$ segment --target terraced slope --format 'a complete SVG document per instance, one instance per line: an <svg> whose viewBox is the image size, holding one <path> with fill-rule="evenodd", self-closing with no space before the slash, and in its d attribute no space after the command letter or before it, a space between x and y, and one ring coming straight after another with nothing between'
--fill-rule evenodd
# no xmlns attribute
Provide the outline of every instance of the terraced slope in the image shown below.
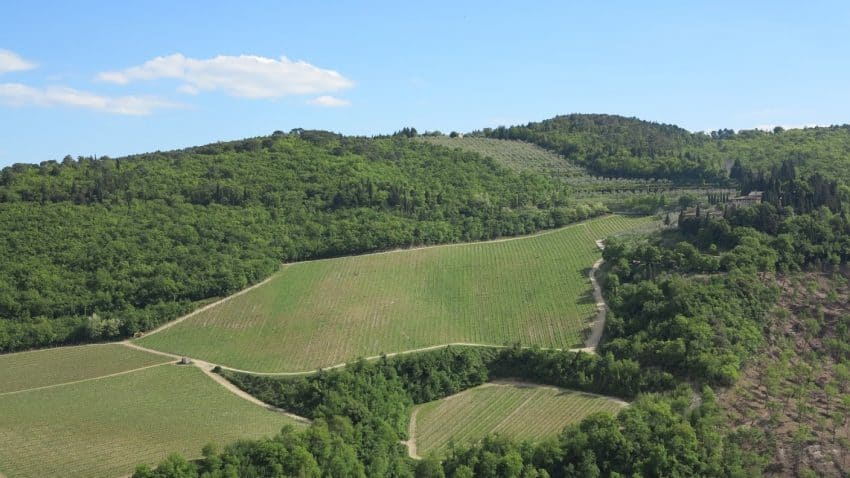
<svg viewBox="0 0 850 478"><path fill-rule="evenodd" d="M649 225L650 219L607 216L534 236L493 242L454 245L289 264L265 284L194 315L166 329L137 341L143 346L235 368L261 372L309 371L366 356L459 342L499 345L515 343L558 348L581 347L582 335L596 310L586 272L599 256L596 239Z"/></svg>
<svg viewBox="0 0 850 478"><path fill-rule="evenodd" d="M235 396L207 377L196 367L166 364L130 373L78 383L0 396L0 474L9 477L111 477L130 475L137 463L155 464L174 451L189 457L198 457L203 446L211 441L223 445L237 439L272 435L286 424L301 425L279 413L272 412Z"/></svg>
<svg viewBox="0 0 850 478"><path fill-rule="evenodd" d="M445 450L451 441L460 444L477 441L489 434L499 434L520 440L539 440L555 436L567 425L579 421L592 413L599 412L615 413L627 404L610 398L552 387L506 382L486 384L440 400L417 406L412 414L415 422L412 426L417 454L422 456Z"/></svg>

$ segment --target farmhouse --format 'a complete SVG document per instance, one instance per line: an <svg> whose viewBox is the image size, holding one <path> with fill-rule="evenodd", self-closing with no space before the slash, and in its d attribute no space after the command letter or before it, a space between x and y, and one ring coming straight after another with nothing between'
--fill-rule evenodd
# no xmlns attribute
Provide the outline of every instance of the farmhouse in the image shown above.
<svg viewBox="0 0 850 478"><path fill-rule="evenodd" d="M742 196L734 197L729 200L729 205L734 208L741 207L746 207L754 205L762 202L763 191L751 191L748 195Z"/></svg>

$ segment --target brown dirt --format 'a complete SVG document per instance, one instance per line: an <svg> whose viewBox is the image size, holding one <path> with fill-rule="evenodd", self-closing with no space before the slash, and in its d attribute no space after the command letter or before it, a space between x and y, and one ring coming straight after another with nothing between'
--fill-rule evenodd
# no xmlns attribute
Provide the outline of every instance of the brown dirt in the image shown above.
<svg viewBox="0 0 850 478"><path fill-rule="evenodd" d="M408 430L408 440L402 442L408 449L409 456L414 459L421 459L417 452L418 452L415 438L416 430L416 426L417 410L418 409L414 408L412 413L410 419Z"/></svg>
<svg viewBox="0 0 850 478"><path fill-rule="evenodd" d="M734 427L753 427L763 431L767 441L753 447L772 456L766 475L771 476L798 476L799 471L807 469L815 472L817 476L847 476L850 471L850 452L846 443L842 445L840 438L850 439L850 422L834 428L831 417L833 412L841 410L850 417L850 405L842 403L841 392L850 397L848 384L835 384L840 392L834 395L827 393L827 384L834 381L834 359L825 345L828 339L835 337L838 318L850 313L850 292L846 275L833 280L827 274L807 273L775 279L781 291L779 305L769 321L767 349L755 357L734 387L718 393L718 400ZM801 426L811 428L811 436L801 444L794 444L794 435Z"/></svg>

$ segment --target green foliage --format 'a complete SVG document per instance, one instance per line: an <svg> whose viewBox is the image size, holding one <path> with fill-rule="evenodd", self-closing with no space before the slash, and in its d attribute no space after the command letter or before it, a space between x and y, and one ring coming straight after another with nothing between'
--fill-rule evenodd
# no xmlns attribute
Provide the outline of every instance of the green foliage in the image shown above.
<svg viewBox="0 0 850 478"><path fill-rule="evenodd" d="M483 130L483 135L493 138L524 140L557 152L572 161L585 167L594 174L624 177L663 178L695 183L723 181L725 174L718 159L702 152L711 142L707 136L694 134L676 126L647 122L636 119L610 115L595 115L573 114L526 125Z"/></svg>
<svg viewBox="0 0 850 478"><path fill-rule="evenodd" d="M732 227L724 221L700 221L694 231L687 222L681 229L686 234L699 237L697 244L711 243L710 251L702 251L682 240L672 247L661 244L662 238L648 242L609 241L603 254L607 262L604 284L611 312L607 324L602 349L618 358L635 360L643 366L652 366L699 381L729 385L736 380L745 361L763 345L763 320L777 297L777 290L759 279L757 273L774 270L779 256L771 246L772 237L747 227ZM717 255L716 243L723 244L727 249ZM692 274L712 274L722 270L727 272L721 275L697 276Z"/></svg>
<svg viewBox="0 0 850 478"><path fill-rule="evenodd" d="M491 138L520 140L533 143L562 155L569 161L585 167L593 174L632 178L662 178L691 184L724 183L730 178L741 180L743 170L767 172L789 161L799 166L804 177L820 174L828 178L850 180L850 154L850 125L797 129L773 133L756 130L718 130L710 134L692 133L675 126L610 115L572 114L525 125L487 129L475 134Z"/></svg>
<svg viewBox="0 0 850 478"><path fill-rule="evenodd" d="M292 133L124 158L84 158L31 165L17 164L0 171L0 258L0 332L0 352L64 343L103 340L147 330L188 311L200 301L226 295L271 275L281 262L416 245L485 239L511 234L524 234L603 212L595 207L581 214L565 185L539 175L514 173L479 155L399 138L370 139L346 137L319 131L297 131Z"/></svg>
<svg viewBox="0 0 850 478"><path fill-rule="evenodd" d="M600 255L595 240L653 224L649 219L607 216L539 235L507 241L456 245L288 264L266 284L203 311L163 331L143 337L138 343L147 347L193 357L239 369L261 372L309 371L368 357L450 343L504 344L518 341L524 344L558 348L579 346L596 305L586 300L591 290L586 269Z"/></svg>
<svg viewBox="0 0 850 478"><path fill-rule="evenodd" d="M523 443L518 444L501 438L489 438L473 446L453 450L443 464L447 477L471 470L475 476L499 477L504 476L610 477L627 476L734 476L749 463L750 455L737 449L735 443L728 443L716 424L721 417L710 395L702 395L703 404L692 411L687 407L691 397L687 393L666 397L647 395L619 413L617 417L602 413L593 415L579 423L565 428L558 442L545 442L534 445ZM762 470L748 470L756 475Z"/></svg>

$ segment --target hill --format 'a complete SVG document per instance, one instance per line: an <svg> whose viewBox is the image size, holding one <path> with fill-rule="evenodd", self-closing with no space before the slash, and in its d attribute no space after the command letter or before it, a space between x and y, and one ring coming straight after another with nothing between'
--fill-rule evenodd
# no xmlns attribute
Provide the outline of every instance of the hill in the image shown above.
<svg viewBox="0 0 850 478"><path fill-rule="evenodd" d="M756 130L735 131L727 129L706 133L692 133L677 126L612 115L588 114L570 114L524 125L484 129L473 134L489 138L521 140L536 144L561 155L571 162L584 167L593 174L613 177L667 179L689 184L724 183L735 161L758 171L767 172L789 160L795 163L804 174L822 173L831 178L850 179L850 125L785 130L778 128L771 132Z"/></svg>
<svg viewBox="0 0 850 478"><path fill-rule="evenodd" d="M123 158L83 158L4 168L0 178L0 352L51 345L128 337L174 318L209 299L224 296L271 275L283 262L429 244L489 239L563 225L605 211L599 204L587 207L572 199L565 185L540 175L519 175L480 155L400 138L351 138L324 132L298 130L287 134Z"/></svg>
<svg viewBox="0 0 850 478"><path fill-rule="evenodd" d="M591 297L587 270L600 255L595 240L645 226L653 227L648 219L606 216L534 236L512 240L444 246L288 264L267 283L138 341L142 346L201 359L229 367L259 372L284 372L309 371L369 356L461 342L497 345L517 343L558 348L582 347L583 335L597 307Z"/></svg>
<svg viewBox="0 0 850 478"><path fill-rule="evenodd" d="M525 125L483 130L482 134L486 137L527 141L559 153L569 160L585 167L594 174L621 177L663 178L701 182L721 181L724 177L721 164L716 163L715 159L698 154L709 141L708 137L693 134L681 127L612 115L584 114L571 114Z"/></svg>
<svg viewBox="0 0 850 478"><path fill-rule="evenodd" d="M507 141L473 136L457 137L430 135L419 136L421 141L448 147L461 149L478 153L482 156L492 158L497 162L517 172L533 172L565 181L569 178L587 176L586 170L571 163L565 158L551 151L530 143L521 141Z"/></svg>

